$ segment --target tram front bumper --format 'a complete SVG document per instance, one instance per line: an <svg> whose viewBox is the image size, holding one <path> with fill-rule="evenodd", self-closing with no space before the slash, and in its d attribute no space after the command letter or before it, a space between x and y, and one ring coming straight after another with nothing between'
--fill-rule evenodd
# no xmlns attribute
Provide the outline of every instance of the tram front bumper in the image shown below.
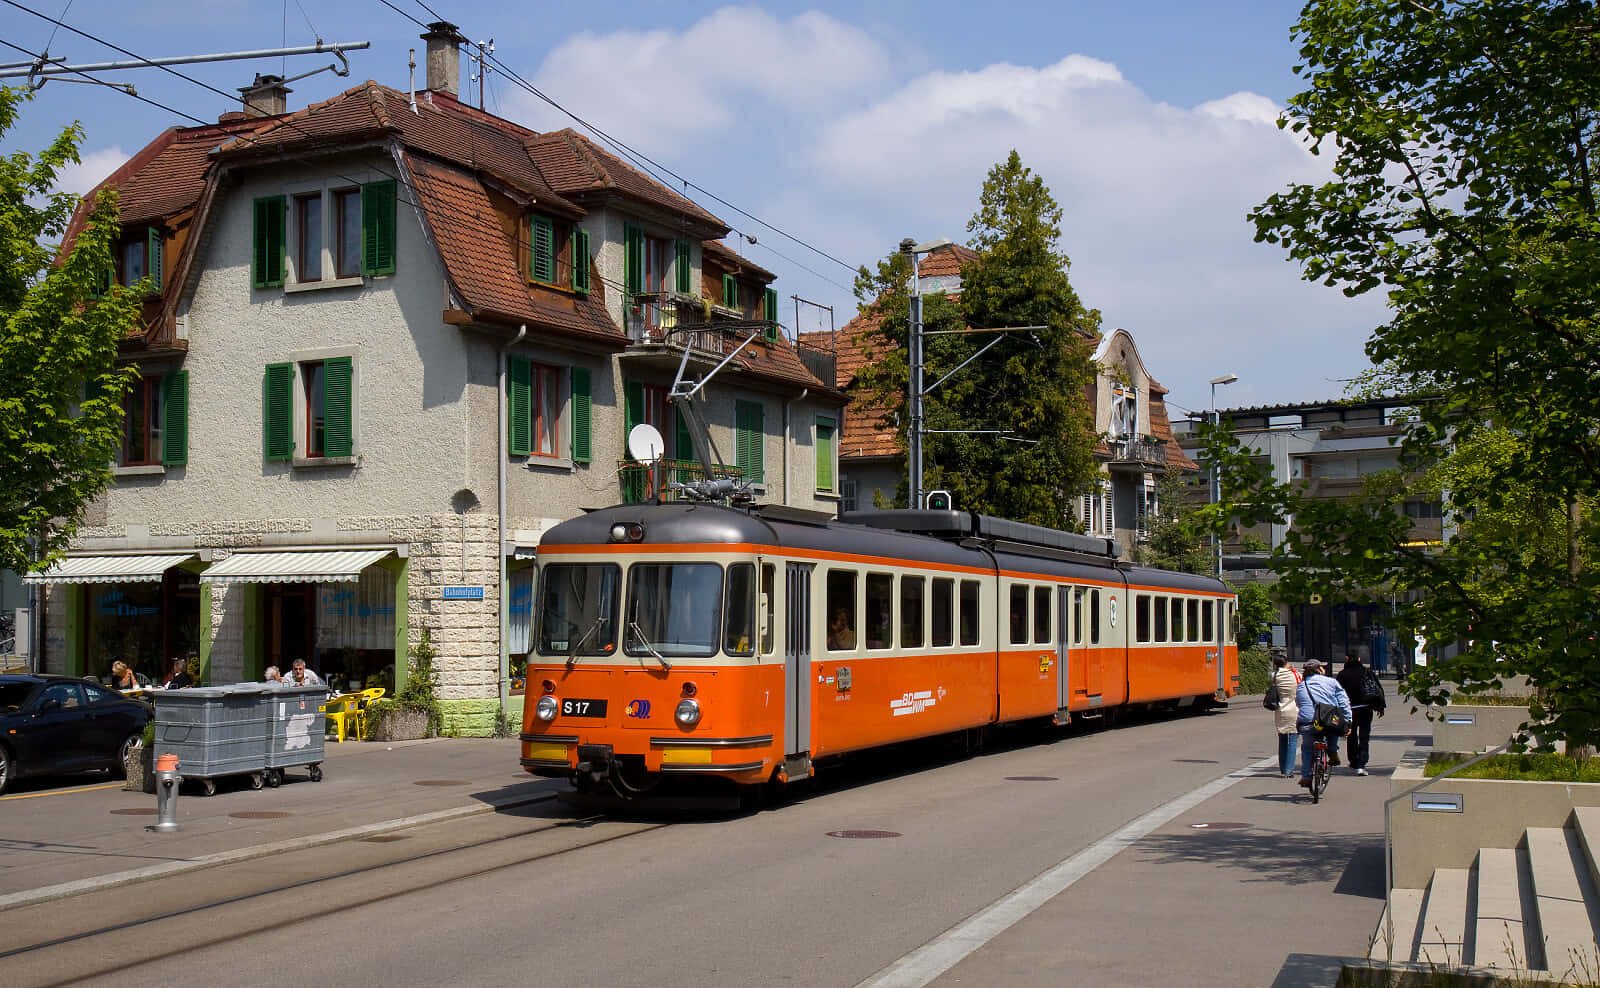
<svg viewBox="0 0 1600 988"><path fill-rule="evenodd" d="M574 770L575 776L587 776L595 782L603 781L609 773L615 757L612 744L578 744L577 749L577 764Z"/></svg>

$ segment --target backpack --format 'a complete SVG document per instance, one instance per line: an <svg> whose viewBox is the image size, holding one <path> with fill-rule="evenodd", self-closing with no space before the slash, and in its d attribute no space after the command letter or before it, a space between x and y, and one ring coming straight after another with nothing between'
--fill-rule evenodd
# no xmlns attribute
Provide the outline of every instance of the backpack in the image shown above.
<svg viewBox="0 0 1600 988"><path fill-rule="evenodd" d="M1376 703L1382 706L1385 696L1379 677L1371 667L1364 667L1362 684L1363 690L1363 700L1369 703Z"/></svg>

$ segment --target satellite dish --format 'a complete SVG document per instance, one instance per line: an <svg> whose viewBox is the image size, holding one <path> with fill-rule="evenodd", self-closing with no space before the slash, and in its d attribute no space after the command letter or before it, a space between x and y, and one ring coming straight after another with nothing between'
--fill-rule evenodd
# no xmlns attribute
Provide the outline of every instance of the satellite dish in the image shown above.
<svg viewBox="0 0 1600 988"><path fill-rule="evenodd" d="M655 462L664 454L664 441L659 431L653 426L647 423L642 423L633 427L627 438L627 448L630 455L639 462Z"/></svg>

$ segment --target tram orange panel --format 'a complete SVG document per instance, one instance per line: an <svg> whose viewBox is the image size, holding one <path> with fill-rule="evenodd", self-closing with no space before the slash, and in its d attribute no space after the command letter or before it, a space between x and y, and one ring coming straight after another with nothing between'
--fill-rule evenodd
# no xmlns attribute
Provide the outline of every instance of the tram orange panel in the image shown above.
<svg viewBox="0 0 1600 988"><path fill-rule="evenodd" d="M1147 702L1189 696L1209 695L1215 692L1217 680L1216 660L1208 662L1205 655L1210 648L1204 644L1136 646L1129 649L1129 665L1128 672L1129 702Z"/></svg>
<svg viewBox="0 0 1600 988"><path fill-rule="evenodd" d="M873 658L861 656L840 657L812 664L812 757L817 757L990 724L995 716L995 657L991 651ZM840 689L839 669L848 669L849 690Z"/></svg>
<svg viewBox="0 0 1600 988"><path fill-rule="evenodd" d="M1001 652L999 667L999 720L1003 722L1028 718L1050 716L1058 709L1057 653L1054 645L1042 645L1035 647Z"/></svg>

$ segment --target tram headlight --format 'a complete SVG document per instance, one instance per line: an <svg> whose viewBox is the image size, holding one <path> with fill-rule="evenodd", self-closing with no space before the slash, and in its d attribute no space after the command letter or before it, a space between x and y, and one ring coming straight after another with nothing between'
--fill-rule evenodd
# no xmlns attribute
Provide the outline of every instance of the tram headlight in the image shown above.
<svg viewBox="0 0 1600 988"><path fill-rule="evenodd" d="M612 525L609 531L609 541L614 542L641 542L645 534L643 524L636 522L629 523L617 523Z"/></svg>
<svg viewBox="0 0 1600 988"><path fill-rule="evenodd" d="M548 723L556 718L559 708L559 704L556 698L550 695L546 695L539 698L535 706L535 716L540 720Z"/></svg>
<svg viewBox="0 0 1600 988"><path fill-rule="evenodd" d="M693 727L701 720L701 709L697 700L690 698L682 698L677 705L674 715L678 725L685 727Z"/></svg>

